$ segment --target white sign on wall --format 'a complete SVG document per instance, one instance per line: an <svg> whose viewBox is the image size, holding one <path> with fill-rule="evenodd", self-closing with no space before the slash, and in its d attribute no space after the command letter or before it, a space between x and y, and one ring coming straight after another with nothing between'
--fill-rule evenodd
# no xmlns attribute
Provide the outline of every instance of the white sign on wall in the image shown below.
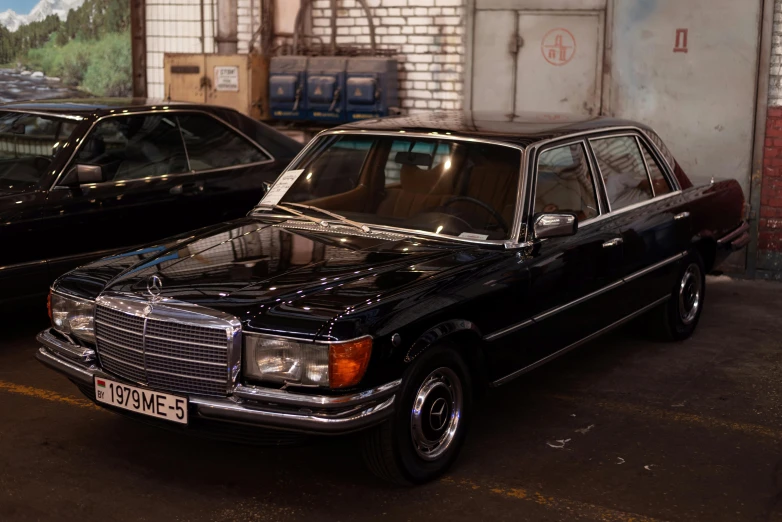
<svg viewBox="0 0 782 522"><path fill-rule="evenodd" d="M226 91L239 92L239 66L214 66L215 89L218 91Z"/></svg>

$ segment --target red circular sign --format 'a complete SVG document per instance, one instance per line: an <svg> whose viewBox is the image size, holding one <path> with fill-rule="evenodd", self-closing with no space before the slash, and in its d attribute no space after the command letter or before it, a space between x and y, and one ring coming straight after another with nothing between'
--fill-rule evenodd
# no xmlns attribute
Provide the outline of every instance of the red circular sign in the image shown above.
<svg viewBox="0 0 782 522"><path fill-rule="evenodd" d="M542 53L545 59L551 64L557 66L561 66L570 62L575 55L576 49L576 40L572 33L563 28L557 28L550 31L544 36L541 46Z"/></svg>

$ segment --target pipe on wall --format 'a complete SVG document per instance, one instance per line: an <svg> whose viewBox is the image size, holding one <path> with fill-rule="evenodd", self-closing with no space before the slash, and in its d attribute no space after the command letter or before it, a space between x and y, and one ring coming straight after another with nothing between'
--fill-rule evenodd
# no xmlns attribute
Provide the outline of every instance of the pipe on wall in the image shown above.
<svg viewBox="0 0 782 522"><path fill-rule="evenodd" d="M238 27L237 0L217 0L217 9L218 13L217 20L217 52L220 54L236 54L238 50Z"/></svg>

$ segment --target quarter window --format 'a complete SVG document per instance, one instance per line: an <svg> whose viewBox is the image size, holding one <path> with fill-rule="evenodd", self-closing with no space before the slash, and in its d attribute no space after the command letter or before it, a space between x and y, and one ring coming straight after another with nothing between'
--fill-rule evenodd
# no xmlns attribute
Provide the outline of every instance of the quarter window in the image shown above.
<svg viewBox="0 0 782 522"><path fill-rule="evenodd" d="M536 194L535 195L535 213L547 213L563 211L576 213L580 222L596 217L599 213L595 189L583 143L577 143L547 150L541 153L538 161Z"/></svg>
<svg viewBox="0 0 782 522"><path fill-rule="evenodd" d="M80 149L76 158L77 163L101 166L105 181L133 180L187 172L187 160L179 131L174 120L165 115L146 115L108 118L98 123Z"/></svg>
<svg viewBox="0 0 782 522"><path fill-rule="evenodd" d="M649 172L655 196L658 196L670 193L672 190L658 163L644 145L642 150Z"/></svg>
<svg viewBox="0 0 782 522"><path fill-rule="evenodd" d="M193 171L199 171L244 165L261 162L271 159L256 146L243 137L212 117L201 114L185 114L178 117L189 158L190 166Z"/></svg>
<svg viewBox="0 0 782 522"><path fill-rule="evenodd" d="M617 137L592 140L591 142L605 185L612 211L651 199L653 194L642 156L635 137Z"/></svg>

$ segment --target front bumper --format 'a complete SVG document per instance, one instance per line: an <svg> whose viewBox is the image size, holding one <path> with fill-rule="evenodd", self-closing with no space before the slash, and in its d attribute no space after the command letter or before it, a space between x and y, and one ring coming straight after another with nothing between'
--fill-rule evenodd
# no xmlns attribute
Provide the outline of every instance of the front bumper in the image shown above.
<svg viewBox="0 0 782 522"><path fill-rule="evenodd" d="M343 434L361 430L382 422L392 414L396 391L402 383L398 380L360 393L338 396L306 395L275 389L237 384L232 395L224 398L188 395L190 414L204 420L315 434ZM100 367L94 350L84 348L64 340L48 329L38 334L37 339L41 346L36 354L37 361L65 375L83 389L92 389L95 376L122 382L126 381L104 372ZM107 409L118 411L101 403L95 403ZM174 390L159 390L164 392L179 393ZM127 382L137 387L139 383Z"/></svg>

